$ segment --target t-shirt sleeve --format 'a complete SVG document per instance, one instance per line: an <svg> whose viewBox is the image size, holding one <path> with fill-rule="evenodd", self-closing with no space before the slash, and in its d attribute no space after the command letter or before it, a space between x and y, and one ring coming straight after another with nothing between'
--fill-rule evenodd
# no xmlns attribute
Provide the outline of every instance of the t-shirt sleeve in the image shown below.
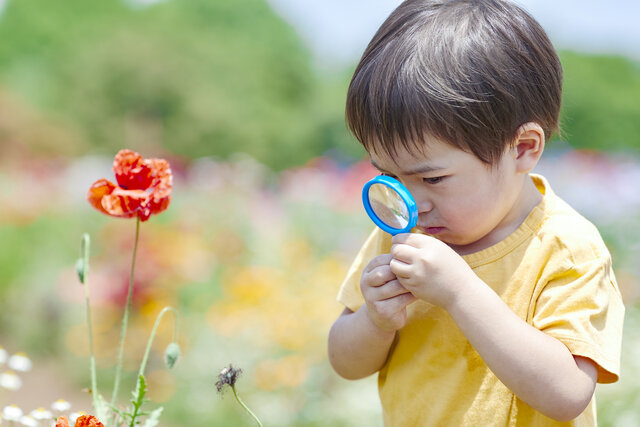
<svg viewBox="0 0 640 427"><path fill-rule="evenodd" d="M360 281L364 269L373 258L378 255L389 252L391 244L391 240L390 235L384 232L377 227L369 236L357 255L350 268L338 292L337 300L352 311L356 311L365 303L360 288Z"/></svg>
<svg viewBox="0 0 640 427"><path fill-rule="evenodd" d="M557 339L567 346L573 355L586 357L594 361L598 366L598 383L611 383L617 381L619 377L622 330L624 308L621 295L611 268L611 261L607 255L579 264L575 265L555 275L546 285L538 297L533 318L533 326Z"/></svg>

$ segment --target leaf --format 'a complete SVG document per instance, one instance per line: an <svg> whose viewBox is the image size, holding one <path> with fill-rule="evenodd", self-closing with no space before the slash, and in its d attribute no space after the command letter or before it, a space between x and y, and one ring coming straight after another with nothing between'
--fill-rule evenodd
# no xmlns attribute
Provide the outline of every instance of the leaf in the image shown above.
<svg viewBox="0 0 640 427"><path fill-rule="evenodd" d="M133 405L133 409L131 414L131 418L130 427L135 426L137 417L142 415L140 409L144 401L144 397L146 393L146 383L143 375L140 374L137 381L136 388L133 393L133 399L131 402Z"/></svg>
<svg viewBox="0 0 640 427"><path fill-rule="evenodd" d="M140 374L138 380L136 384L136 388L133 393L133 398L132 402L136 408L140 408L144 401L144 397L146 393L146 383L143 375Z"/></svg>
<svg viewBox="0 0 640 427"><path fill-rule="evenodd" d="M149 417L146 420L142 427L154 427L158 425L160 416L163 410L163 407L159 407L150 413Z"/></svg>
<svg viewBox="0 0 640 427"><path fill-rule="evenodd" d="M107 402L106 402L101 394L97 394L93 400L94 409L96 417L101 420L106 420L108 416L109 406Z"/></svg>

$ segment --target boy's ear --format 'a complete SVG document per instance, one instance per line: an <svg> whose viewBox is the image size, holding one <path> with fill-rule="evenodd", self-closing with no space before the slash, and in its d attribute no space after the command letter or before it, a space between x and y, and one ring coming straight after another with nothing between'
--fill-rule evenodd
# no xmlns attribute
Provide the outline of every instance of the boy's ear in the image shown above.
<svg viewBox="0 0 640 427"><path fill-rule="evenodd" d="M544 131L539 124L531 121L520 126L518 129L512 146L515 154L516 168L517 172L524 173L528 173L535 167L541 156L545 146L545 136Z"/></svg>

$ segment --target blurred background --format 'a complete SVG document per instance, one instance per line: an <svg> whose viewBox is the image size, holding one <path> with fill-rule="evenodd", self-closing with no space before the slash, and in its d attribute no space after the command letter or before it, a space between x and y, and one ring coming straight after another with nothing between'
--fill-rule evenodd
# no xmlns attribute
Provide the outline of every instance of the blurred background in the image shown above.
<svg viewBox="0 0 640 427"><path fill-rule="evenodd" d="M348 383L330 370L325 346L328 329L342 309L335 300L337 289L353 257L372 227L359 202L360 187L375 174L344 125L344 100L351 72L374 30L400 1L192 0L0 0L0 345L8 355L25 352L34 364L30 372L18 372L22 387L0 386L0 406L15 403L27 412L63 397L76 409L90 412L88 347L82 288L73 270L83 232L92 237L91 269L88 277L101 393L110 396L122 310L126 297L135 221L104 217L85 202L86 189L98 178L114 179L110 164L121 147L169 160L175 177L171 208L142 225L121 400L125 404L155 316L167 304L179 309L182 358L171 372L163 368L162 355L173 334L170 320L163 323L148 366L149 408L165 406L161 426L252 425L229 392L221 398L214 390L218 372L230 363L244 370L236 388L267 426L381 426L375 378ZM558 193L599 227L613 255L616 272L627 308L621 382L598 387L599 422L604 426L636 426L640 424L640 208L640 50L639 3L631 1L528 1L520 2L541 22L560 51L566 75L562 117L563 140L552 140L539 167ZM10 369L0 357L0 379L10 378Z"/></svg>

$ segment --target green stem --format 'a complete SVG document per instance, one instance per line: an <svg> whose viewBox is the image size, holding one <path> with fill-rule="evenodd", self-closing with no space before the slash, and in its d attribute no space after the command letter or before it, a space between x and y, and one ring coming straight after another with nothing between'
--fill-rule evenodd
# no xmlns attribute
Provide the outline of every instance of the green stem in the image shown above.
<svg viewBox="0 0 640 427"><path fill-rule="evenodd" d="M98 393L96 367L93 341L92 326L90 307L90 302L87 278L90 248L90 238L88 234L84 232L81 243L81 255L83 260L82 269L83 284L85 299L85 308L89 342L90 356L91 391L92 395L93 405L96 410L100 407L98 400Z"/></svg>
<svg viewBox="0 0 640 427"><path fill-rule="evenodd" d="M236 390L235 385L232 385L231 387L233 391L235 397L238 402L245 410L256 422L260 427L262 427L262 423L261 422L258 418L240 398Z"/></svg>
<svg viewBox="0 0 640 427"><path fill-rule="evenodd" d="M173 312L174 316L174 337L173 342L177 342L178 328L178 314L175 308L169 306L164 308L158 315L149 338L144 355L143 359L139 368L138 377L144 375L144 373L150 352L152 344L156 334L157 329L162 318L165 314L169 311Z"/></svg>
<svg viewBox="0 0 640 427"><path fill-rule="evenodd" d="M140 224L141 222L139 217L137 217L136 226L136 231L132 257L128 294L123 318L120 339L114 384L113 392L111 402L111 407L114 407L116 399L118 393L122 364L124 344L126 335L129 314L132 298L134 279L134 275L136 256L139 238ZM115 422L114 418L115 414L112 418L112 422Z"/></svg>

